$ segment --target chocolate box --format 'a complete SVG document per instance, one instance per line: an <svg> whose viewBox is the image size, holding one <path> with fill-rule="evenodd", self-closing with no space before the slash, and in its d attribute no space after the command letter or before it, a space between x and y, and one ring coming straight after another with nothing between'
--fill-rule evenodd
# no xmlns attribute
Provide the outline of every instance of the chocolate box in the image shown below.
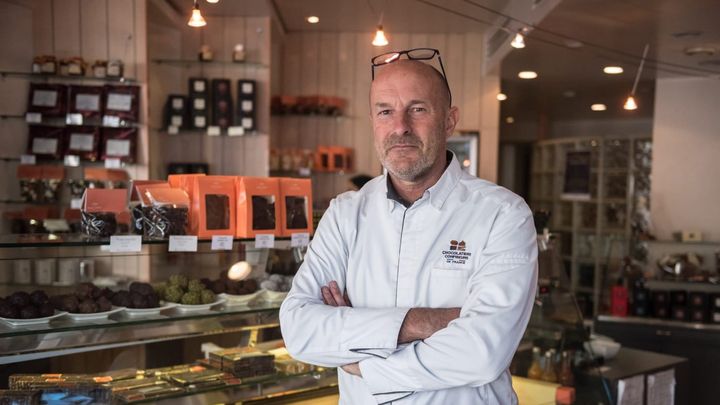
<svg viewBox="0 0 720 405"><path fill-rule="evenodd" d="M92 118L101 119L103 111L104 88L101 86L82 86L74 85L69 87L70 99L69 103L68 114L80 114L85 118Z"/></svg>
<svg viewBox="0 0 720 405"><path fill-rule="evenodd" d="M294 233L313 233L312 210L312 184L310 179L280 178L279 181L280 189L281 225L281 236L290 236Z"/></svg>
<svg viewBox="0 0 720 405"><path fill-rule="evenodd" d="M27 153L32 154L40 158L59 160L65 155L65 129L62 128L38 125L30 125L29 130Z"/></svg>
<svg viewBox="0 0 720 405"><path fill-rule="evenodd" d="M104 115L109 116L117 117L124 121L135 122L139 121L140 88L137 86L130 86L124 85L120 86L110 85L106 85L104 96Z"/></svg>
<svg viewBox="0 0 720 405"><path fill-rule="evenodd" d="M237 197L237 224L235 236L241 238L251 238L259 234L266 234L281 235L280 190L280 185L277 178L253 177L235 177Z"/></svg>
<svg viewBox="0 0 720 405"><path fill-rule="evenodd" d="M68 126L66 129L66 141L67 143L65 148L66 154L79 156L82 160L95 161L99 158L100 132L98 127L88 126Z"/></svg>
<svg viewBox="0 0 720 405"><path fill-rule="evenodd" d="M138 131L137 128L103 128L101 134L101 158L104 160L110 158L116 158L128 163L134 163L136 159Z"/></svg>
<svg viewBox="0 0 720 405"><path fill-rule="evenodd" d="M44 116L53 116L57 117L64 116L67 112L67 86L59 84L35 83L30 83L30 95L29 93L27 112L40 113Z"/></svg>
<svg viewBox="0 0 720 405"><path fill-rule="evenodd" d="M194 184L190 193L192 197L191 220L191 233L195 234L200 238L210 238L214 235L235 235L236 217L235 206L236 202L235 189L235 176L194 176Z"/></svg>

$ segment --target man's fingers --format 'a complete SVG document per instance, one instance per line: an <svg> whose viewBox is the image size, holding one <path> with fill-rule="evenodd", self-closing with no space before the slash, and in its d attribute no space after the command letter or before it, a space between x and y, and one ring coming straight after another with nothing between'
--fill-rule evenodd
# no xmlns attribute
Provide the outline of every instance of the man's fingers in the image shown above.
<svg viewBox="0 0 720 405"><path fill-rule="evenodd" d="M339 306L338 305L334 299L328 287L321 287L321 292L323 299L323 300L326 305L337 306Z"/></svg>
<svg viewBox="0 0 720 405"><path fill-rule="evenodd" d="M341 292L340 292L338 284L334 281L329 282L329 288L333 298L336 303L340 306L347 306Z"/></svg>
<svg viewBox="0 0 720 405"><path fill-rule="evenodd" d="M352 304L349 298L346 290L343 295L345 302L348 305L346 306L352 307Z"/></svg>

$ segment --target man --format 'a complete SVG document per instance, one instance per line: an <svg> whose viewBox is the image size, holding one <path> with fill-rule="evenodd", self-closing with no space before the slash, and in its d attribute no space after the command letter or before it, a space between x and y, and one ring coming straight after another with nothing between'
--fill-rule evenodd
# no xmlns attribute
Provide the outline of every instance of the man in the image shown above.
<svg viewBox="0 0 720 405"><path fill-rule="evenodd" d="M389 174L375 178L357 192L347 192L334 199L323 217L290 292L280 310L280 324L288 350L295 357L309 363L339 368L340 404L517 404L507 369L525 329L532 308L537 274L537 246L532 214L521 198L502 188L464 173L453 154L444 147L458 120L458 109L451 106L451 96L444 75L419 59L429 60L439 53L424 54L411 50L373 58L373 79L370 100L376 153Z"/></svg>

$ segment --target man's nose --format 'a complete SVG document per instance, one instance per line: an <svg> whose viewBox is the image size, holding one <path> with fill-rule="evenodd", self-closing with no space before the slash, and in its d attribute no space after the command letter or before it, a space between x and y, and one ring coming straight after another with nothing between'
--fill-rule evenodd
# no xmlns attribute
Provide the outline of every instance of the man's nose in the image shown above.
<svg viewBox="0 0 720 405"><path fill-rule="evenodd" d="M406 112L401 114L397 114L394 116L393 127L394 133L398 135L406 135L411 133L411 129L409 116Z"/></svg>

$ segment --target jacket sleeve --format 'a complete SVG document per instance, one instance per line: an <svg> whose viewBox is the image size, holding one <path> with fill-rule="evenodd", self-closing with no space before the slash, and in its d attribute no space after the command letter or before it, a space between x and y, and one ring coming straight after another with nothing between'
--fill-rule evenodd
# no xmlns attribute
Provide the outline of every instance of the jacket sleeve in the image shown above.
<svg viewBox="0 0 720 405"><path fill-rule="evenodd" d="M344 239L337 200L333 200L321 221L305 256L304 261L294 279L292 288L280 308L280 322L283 338L289 353L295 358L313 364L329 367L337 367L372 357L385 358L396 349L398 335L408 309L398 308L368 308L334 307L323 304L320 288L335 279L340 288L344 290L348 260L348 246Z"/></svg>
<svg viewBox="0 0 720 405"><path fill-rule="evenodd" d="M476 265L476 269L469 279L469 294L462 308L460 317L424 341L416 341L384 359L376 358L363 360L359 363L363 379L372 393L376 395L401 391L425 391L445 389L462 386L480 386L494 381L507 369L525 330L534 302L537 277L537 254L536 233L531 212L522 201L513 206L500 210L491 229L489 237Z"/></svg>

